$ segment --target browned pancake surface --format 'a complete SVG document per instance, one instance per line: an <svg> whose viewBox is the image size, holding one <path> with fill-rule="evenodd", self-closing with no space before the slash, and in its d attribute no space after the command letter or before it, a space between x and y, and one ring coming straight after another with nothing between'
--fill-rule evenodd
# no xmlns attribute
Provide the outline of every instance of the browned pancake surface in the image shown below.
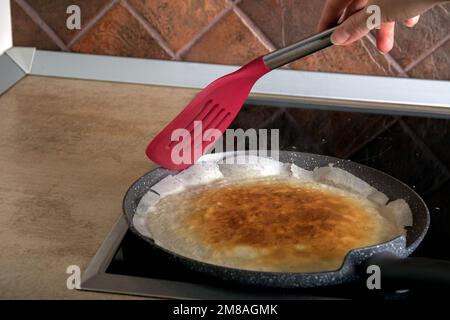
<svg viewBox="0 0 450 320"><path fill-rule="evenodd" d="M376 211L357 199L322 188L285 182L268 180L250 183L230 184L198 190L185 199L189 203L190 213L185 216L183 222L185 236L195 236L202 245L210 247L218 260L229 259L232 265L234 258L239 267L265 270L306 271L331 270L339 267L345 255L351 249L375 244L385 240L381 232L382 222Z"/></svg>

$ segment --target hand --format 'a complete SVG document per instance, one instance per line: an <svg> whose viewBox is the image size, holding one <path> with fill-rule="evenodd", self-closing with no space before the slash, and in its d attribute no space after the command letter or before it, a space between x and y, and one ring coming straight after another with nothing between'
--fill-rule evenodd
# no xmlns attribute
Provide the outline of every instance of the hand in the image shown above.
<svg viewBox="0 0 450 320"><path fill-rule="evenodd" d="M339 45L348 45L362 38L370 32L367 22L372 13L367 12L368 5L376 5L380 8L381 14L381 24L376 34L377 42L377 46L380 51L387 53L393 48L394 42L394 37L395 23L402 20L406 26L413 27L418 23L420 15L437 4L446 1L426 0L327 0L317 29L321 31L334 25L339 21L342 21L339 28L332 34L331 39L334 44Z"/></svg>

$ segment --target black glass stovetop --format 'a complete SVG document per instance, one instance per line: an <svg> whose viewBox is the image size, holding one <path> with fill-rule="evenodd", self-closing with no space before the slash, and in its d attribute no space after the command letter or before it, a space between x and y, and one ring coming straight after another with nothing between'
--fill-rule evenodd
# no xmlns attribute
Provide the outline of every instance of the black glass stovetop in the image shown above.
<svg viewBox="0 0 450 320"><path fill-rule="evenodd" d="M415 292L405 290L393 291L369 291L364 282L354 282L343 285L323 288L309 289L278 289L254 287L230 283L189 269L176 263L165 253L148 245L149 244L131 232L127 231L122 241L120 246L105 273L113 274L165 280L169 280L177 282L197 284L215 287L230 293L230 298L233 298L233 292L243 292L249 295L264 299L266 294L272 299L322 298L343 299L405 299L411 297Z"/></svg>

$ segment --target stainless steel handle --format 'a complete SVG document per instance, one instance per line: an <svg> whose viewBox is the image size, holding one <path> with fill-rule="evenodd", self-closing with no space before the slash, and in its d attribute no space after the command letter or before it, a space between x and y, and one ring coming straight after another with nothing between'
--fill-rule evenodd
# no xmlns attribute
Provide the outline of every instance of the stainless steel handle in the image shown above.
<svg viewBox="0 0 450 320"><path fill-rule="evenodd" d="M293 61L328 47L332 45L330 37L337 27L335 27L317 34L293 44L287 47L274 51L264 56L263 59L264 62L267 67L272 70L289 63Z"/></svg>

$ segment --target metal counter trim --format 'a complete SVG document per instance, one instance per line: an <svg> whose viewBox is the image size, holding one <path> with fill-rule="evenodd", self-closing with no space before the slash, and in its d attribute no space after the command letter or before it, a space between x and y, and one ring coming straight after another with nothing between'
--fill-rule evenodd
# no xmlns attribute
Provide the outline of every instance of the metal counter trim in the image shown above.
<svg viewBox="0 0 450 320"><path fill-rule="evenodd" d="M371 110L383 109L385 111L401 112L450 114L450 81L427 80L403 78L297 71L291 70L274 70L258 81L252 91L252 99L259 100L266 100L272 96L292 102L308 102L318 100L321 104L338 105L351 109L355 108L355 104L362 104ZM90 55L84 54L44 51L37 49L34 63L30 74L34 75L132 83L200 89L219 77L236 70L236 66L231 66L186 62Z"/></svg>

